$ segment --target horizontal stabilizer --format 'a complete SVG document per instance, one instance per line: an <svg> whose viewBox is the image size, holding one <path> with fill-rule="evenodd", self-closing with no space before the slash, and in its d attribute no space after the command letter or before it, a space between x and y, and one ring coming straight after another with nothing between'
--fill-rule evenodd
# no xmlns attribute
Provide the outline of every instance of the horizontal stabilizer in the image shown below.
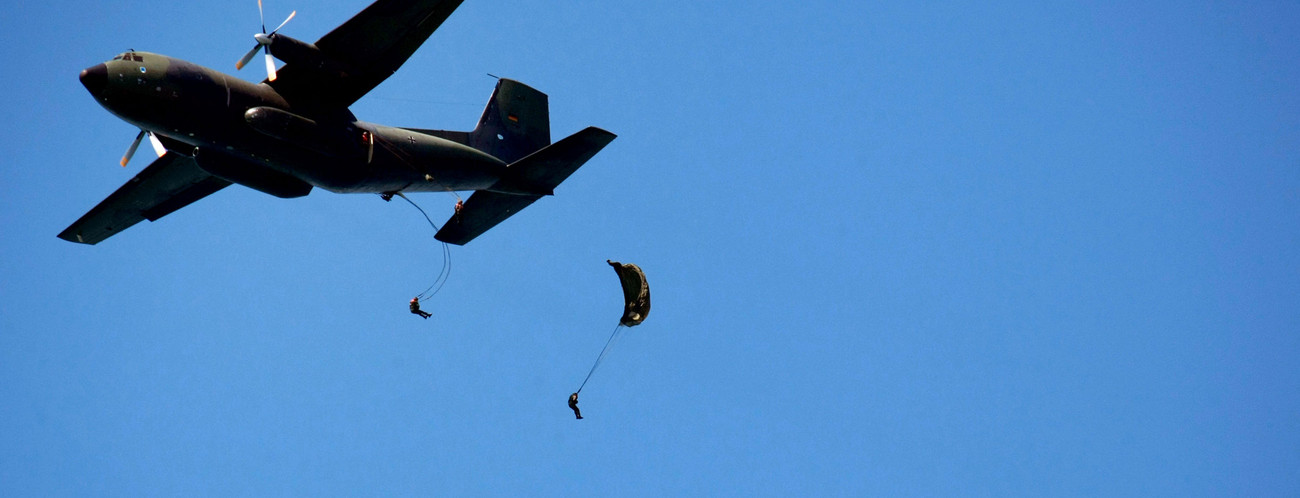
<svg viewBox="0 0 1300 498"><path fill-rule="evenodd" d="M592 125L586 129L551 144L540 151L534 152L506 168L506 176L496 185L487 188L487 190L501 192L502 194L549 195L567 178L610 143L617 136Z"/></svg>
<svg viewBox="0 0 1300 498"><path fill-rule="evenodd" d="M459 215L453 215L434 237L438 240L457 245L464 245L481 234L542 197L538 195L522 195L504 194L487 191L478 191L471 195L463 207Z"/></svg>
<svg viewBox="0 0 1300 498"><path fill-rule="evenodd" d="M589 127L583 130L542 149L508 166L505 182L534 187L534 193L549 194L562 182L604 147L617 137L614 134L596 127Z"/></svg>
<svg viewBox="0 0 1300 498"><path fill-rule="evenodd" d="M200 169L192 158L168 151L57 236L65 240L93 245L144 220L154 221L231 184Z"/></svg>
<svg viewBox="0 0 1300 498"><path fill-rule="evenodd" d="M460 213L449 219L436 236L438 240L453 244L463 245L550 192L616 137L610 132L594 127L590 127L542 149L508 166L508 176L500 182L504 190L511 192L534 192L525 194L505 193L491 189L476 192L467 200Z"/></svg>

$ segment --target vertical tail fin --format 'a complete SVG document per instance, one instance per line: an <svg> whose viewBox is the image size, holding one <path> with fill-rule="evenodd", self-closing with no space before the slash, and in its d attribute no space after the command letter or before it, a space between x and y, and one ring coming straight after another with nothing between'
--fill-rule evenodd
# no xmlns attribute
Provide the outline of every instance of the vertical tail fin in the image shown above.
<svg viewBox="0 0 1300 498"><path fill-rule="evenodd" d="M507 163L512 163L550 144L549 111L547 95L522 83L508 79L500 79L476 127L468 136L470 146L494 156Z"/></svg>
<svg viewBox="0 0 1300 498"><path fill-rule="evenodd" d="M407 128L415 131L458 142L489 154L509 164L543 148L550 144L549 109L547 95L518 81L501 78L498 82L475 129L469 132Z"/></svg>

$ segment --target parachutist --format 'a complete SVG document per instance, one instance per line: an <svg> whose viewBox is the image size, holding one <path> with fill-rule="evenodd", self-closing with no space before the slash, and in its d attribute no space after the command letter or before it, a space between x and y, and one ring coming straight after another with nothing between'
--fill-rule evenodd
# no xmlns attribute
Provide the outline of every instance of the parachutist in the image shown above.
<svg viewBox="0 0 1300 498"><path fill-rule="evenodd" d="M578 401L578 394L576 392L570 395L568 402L569 407L574 411L576 418L579 420L583 418L577 405Z"/></svg>
<svg viewBox="0 0 1300 498"><path fill-rule="evenodd" d="M614 343L620 332L634 326L641 324L650 310L650 293L644 272L636 264L626 264L607 260L607 264L612 266L619 278L623 292L625 301L624 312L618 324L611 333L604 346L578 390L580 392L595 371L599 367ZM581 419L576 406L577 398L577 391L570 397L570 406Z"/></svg>
<svg viewBox="0 0 1300 498"><path fill-rule="evenodd" d="M413 298L410 302L410 313L418 315L425 319L429 318L431 314L420 309L419 300L418 296Z"/></svg>
<svg viewBox="0 0 1300 498"><path fill-rule="evenodd" d="M455 215L455 219L458 224L461 222L461 213L464 207L464 203L463 200L458 199L454 207Z"/></svg>
<svg viewBox="0 0 1300 498"><path fill-rule="evenodd" d="M394 192L385 192L380 194L381 199L382 199L386 202L391 201L391 200L395 194Z"/></svg>

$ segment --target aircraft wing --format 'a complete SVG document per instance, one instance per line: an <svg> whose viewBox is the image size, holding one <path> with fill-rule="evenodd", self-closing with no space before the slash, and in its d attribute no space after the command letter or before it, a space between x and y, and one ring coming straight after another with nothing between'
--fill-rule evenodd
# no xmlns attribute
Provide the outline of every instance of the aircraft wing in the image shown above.
<svg viewBox="0 0 1300 498"><path fill-rule="evenodd" d="M290 102L308 106L325 105L345 107L349 106L394 73L451 14L464 0L378 0L346 22L317 41L315 45L326 58L342 63L349 70L344 74L327 74L309 67L299 67L289 63L277 72L277 81L268 83Z"/></svg>
<svg viewBox="0 0 1300 498"><path fill-rule="evenodd" d="M228 181L212 176L198 167L193 158L172 152L167 152L58 235L65 240L93 245L144 220L154 221L229 185Z"/></svg>

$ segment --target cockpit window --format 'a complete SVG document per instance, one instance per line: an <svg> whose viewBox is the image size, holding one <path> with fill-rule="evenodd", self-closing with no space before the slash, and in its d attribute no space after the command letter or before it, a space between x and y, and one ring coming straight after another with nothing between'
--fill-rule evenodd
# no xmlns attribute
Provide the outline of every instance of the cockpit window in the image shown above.
<svg viewBox="0 0 1300 498"><path fill-rule="evenodd" d="M143 62L143 57L139 56L134 53L124 53L119 55L112 58L112 60L118 60L139 62Z"/></svg>

